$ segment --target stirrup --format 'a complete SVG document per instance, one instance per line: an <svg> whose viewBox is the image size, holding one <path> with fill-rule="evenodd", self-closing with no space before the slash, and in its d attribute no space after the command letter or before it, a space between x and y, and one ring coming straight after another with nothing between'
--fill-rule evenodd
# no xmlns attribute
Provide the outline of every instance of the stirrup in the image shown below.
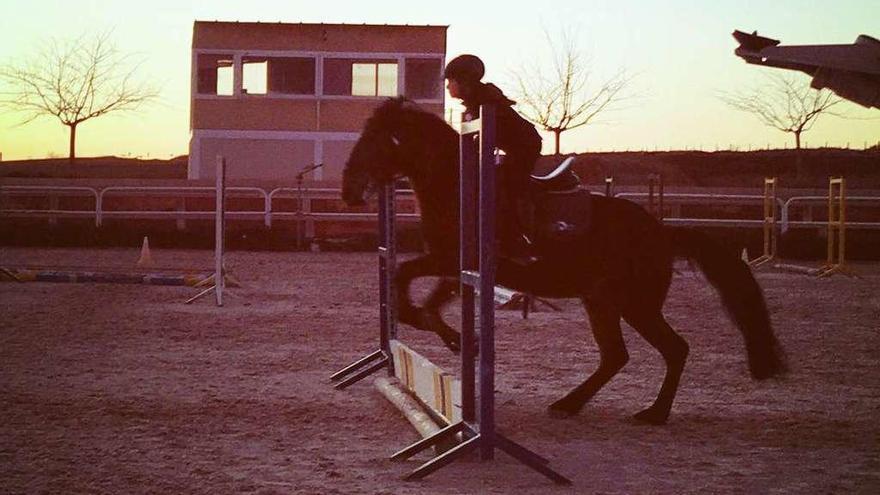
<svg viewBox="0 0 880 495"><path fill-rule="evenodd" d="M538 258L533 255L532 244L531 240L525 234L519 234L518 239L513 245L505 245L502 243L499 247L498 253L499 257L504 258L518 265L527 266L537 261Z"/></svg>

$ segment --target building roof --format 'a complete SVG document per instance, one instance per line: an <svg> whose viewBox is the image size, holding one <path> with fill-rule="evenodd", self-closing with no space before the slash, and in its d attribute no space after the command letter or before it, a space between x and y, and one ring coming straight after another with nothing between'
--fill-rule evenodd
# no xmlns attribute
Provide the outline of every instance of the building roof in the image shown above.
<svg viewBox="0 0 880 495"><path fill-rule="evenodd" d="M207 21L194 21L192 48L197 49L263 50L287 50L327 52L425 53L445 54L447 26L433 25L403 25L304 23L286 23Z"/></svg>
<svg viewBox="0 0 880 495"><path fill-rule="evenodd" d="M450 25L412 24L390 24L350 23L305 23L301 22L297 23L284 22L280 21L275 22L253 21L243 21L195 20L193 24L220 24L243 25L276 25L301 26L328 26L332 27L339 26L358 26L381 27L415 27L438 28L448 28Z"/></svg>

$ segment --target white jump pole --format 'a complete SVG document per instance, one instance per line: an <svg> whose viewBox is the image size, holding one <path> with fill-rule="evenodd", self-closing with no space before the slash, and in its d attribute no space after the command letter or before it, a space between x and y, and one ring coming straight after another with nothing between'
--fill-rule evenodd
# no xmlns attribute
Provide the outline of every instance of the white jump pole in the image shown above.
<svg viewBox="0 0 880 495"><path fill-rule="evenodd" d="M226 206L225 202L226 180L226 162L224 157L218 155L217 160L215 207L215 293L217 306L223 306L223 291L225 287L224 265L225 235L225 216Z"/></svg>
<svg viewBox="0 0 880 495"><path fill-rule="evenodd" d="M223 292L225 285L224 253L225 247L225 220L226 204L225 200L226 186L226 159L221 155L217 155L216 159L215 196L215 243L214 264L213 285L200 292L189 299L184 303L189 304L214 291L216 304L219 308L223 306Z"/></svg>

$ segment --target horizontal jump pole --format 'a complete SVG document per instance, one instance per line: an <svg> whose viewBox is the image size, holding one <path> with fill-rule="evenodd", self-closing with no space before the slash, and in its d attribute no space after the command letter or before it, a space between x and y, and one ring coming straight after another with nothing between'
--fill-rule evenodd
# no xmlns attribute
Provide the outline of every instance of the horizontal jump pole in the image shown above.
<svg viewBox="0 0 880 495"><path fill-rule="evenodd" d="M396 407L423 439L434 438L442 431L452 425L461 423L461 383L450 374L399 341L390 341L393 357L393 362L395 367L394 376L380 377L374 380L374 385L391 404ZM435 452L439 454L456 447L460 439L456 437L450 437L444 440L434 442Z"/></svg>
<svg viewBox="0 0 880 495"><path fill-rule="evenodd" d="M454 449L461 439L453 436L439 440L435 439L443 430L454 424L461 424L461 381L397 339L389 341L394 369L394 376L376 378L373 385L393 406L397 408L423 439L434 438L435 453L439 454Z"/></svg>
<svg viewBox="0 0 880 495"><path fill-rule="evenodd" d="M820 272L821 268L817 268L811 267L792 264L779 263L772 265L775 269L779 270L793 273L797 273L809 275L816 275Z"/></svg>
<svg viewBox="0 0 880 495"><path fill-rule="evenodd" d="M423 438L429 437L434 435L440 431L438 424L425 410L424 405L413 396L411 392L404 387L398 379L390 377L381 377L374 380L374 385L377 389L391 404L397 408Z"/></svg>
<svg viewBox="0 0 880 495"><path fill-rule="evenodd" d="M24 282L84 283L145 284L149 285L182 286L195 287L212 277L211 273L184 274L176 275L164 273L137 273L115 272L83 271L39 270L4 268L3 272L13 276L17 281ZM0 276L0 281L6 278Z"/></svg>

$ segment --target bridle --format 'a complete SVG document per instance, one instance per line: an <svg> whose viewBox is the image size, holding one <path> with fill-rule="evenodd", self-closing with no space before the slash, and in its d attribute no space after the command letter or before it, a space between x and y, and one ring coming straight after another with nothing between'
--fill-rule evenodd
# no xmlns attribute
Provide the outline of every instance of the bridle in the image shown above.
<svg viewBox="0 0 880 495"><path fill-rule="evenodd" d="M364 192L364 200L371 199L377 195L384 186L385 184L397 182L397 181L406 177L406 175L401 171L395 171L392 173L383 173L379 176L368 181ZM389 131L390 138L393 144L393 150L391 160L397 163L397 155L400 144L400 140ZM396 167L391 167L389 168L393 169Z"/></svg>

